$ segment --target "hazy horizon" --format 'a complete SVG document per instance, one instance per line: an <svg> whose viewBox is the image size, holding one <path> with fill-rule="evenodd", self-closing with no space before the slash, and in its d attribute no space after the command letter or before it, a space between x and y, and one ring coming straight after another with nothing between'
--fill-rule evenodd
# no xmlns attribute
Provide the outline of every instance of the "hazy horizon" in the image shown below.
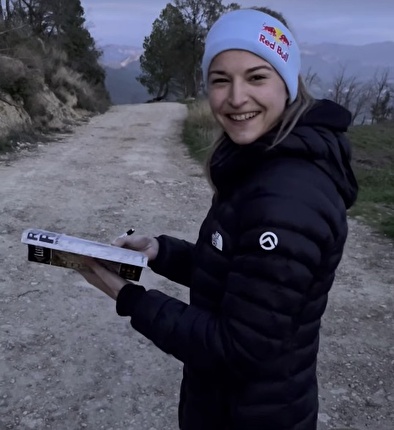
<svg viewBox="0 0 394 430"><path fill-rule="evenodd" d="M388 41L372 42L358 45L354 44L347 43L333 42L326 42L308 43L306 42L302 43L301 41L300 45L305 47L309 45L312 46L325 45L329 45L354 46L354 47L359 46L359 47L377 44L383 44L387 43L394 44L394 41L392 41L386 40ZM138 46L129 44L119 43L105 43L97 45L100 47L108 47L112 46L121 47L132 49L139 49L143 50L142 46Z"/></svg>
<svg viewBox="0 0 394 430"><path fill-rule="evenodd" d="M351 45L364 45L381 42L394 41L394 32L392 22L394 14L394 0L379 0L379 8L376 3L368 0L313 0L267 0L263 4L283 13L297 40L303 44L336 43ZM133 0L80 0L85 10L87 26L98 45L102 46L114 44L142 48L143 38L150 35L154 21L169 2L165 0ZM236 2L246 7L261 5L262 1L245 0ZM224 5L231 1L223 1Z"/></svg>

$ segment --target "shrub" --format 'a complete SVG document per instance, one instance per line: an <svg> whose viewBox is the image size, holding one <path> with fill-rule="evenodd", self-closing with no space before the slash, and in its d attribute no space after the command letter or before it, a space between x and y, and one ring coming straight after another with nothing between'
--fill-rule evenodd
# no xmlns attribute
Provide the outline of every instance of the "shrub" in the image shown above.
<svg viewBox="0 0 394 430"><path fill-rule="evenodd" d="M84 80L81 74L65 66L61 66L51 77L50 82L50 87L59 98L60 100L64 99L64 89L71 93L76 95L77 99L77 108L93 112L103 112L108 108L109 104L106 92L99 86L93 86Z"/></svg>
<svg viewBox="0 0 394 430"><path fill-rule="evenodd" d="M201 162L205 160L210 149L220 133L220 129L212 116L208 102L205 98L192 103L188 104L188 116L185 122L183 132L183 139L190 151L191 155Z"/></svg>
<svg viewBox="0 0 394 430"><path fill-rule="evenodd" d="M25 66L22 61L4 55L0 55L0 89L7 91L14 91L12 90L20 84L18 83L27 80L27 70Z"/></svg>

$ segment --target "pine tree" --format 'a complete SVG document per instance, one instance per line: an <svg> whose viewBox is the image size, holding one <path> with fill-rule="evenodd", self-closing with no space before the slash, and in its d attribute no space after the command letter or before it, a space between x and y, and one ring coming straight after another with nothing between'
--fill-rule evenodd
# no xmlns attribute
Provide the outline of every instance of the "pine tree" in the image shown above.
<svg viewBox="0 0 394 430"><path fill-rule="evenodd" d="M29 27L33 37L39 38L49 45L55 45L67 54L69 66L83 75L86 80L94 85L104 85L105 75L104 70L99 66L98 62L101 52L96 48L94 40L85 26L84 10L80 0L17 0L13 4L12 16Z"/></svg>
<svg viewBox="0 0 394 430"><path fill-rule="evenodd" d="M159 98L170 92L184 98L197 96L201 89L202 74L200 66L203 54L205 38L208 30L216 19L225 11L239 8L238 4L232 3L228 6L224 6L221 0L174 0L174 5L168 4L154 23L150 36L145 38L143 46L144 52L141 58L142 75L138 79L148 90L152 94Z"/></svg>
<svg viewBox="0 0 394 430"><path fill-rule="evenodd" d="M58 41L61 47L66 53L71 67L83 75L85 79L95 85L104 83L105 77L104 70L99 66L98 61L101 53L96 47L94 40L85 26L84 10L81 4L80 0L58 0L54 2L50 0L50 3L57 3L57 7L51 10L54 32L56 33Z"/></svg>
<svg viewBox="0 0 394 430"><path fill-rule="evenodd" d="M159 99L165 97L170 91L174 75L176 74L176 68L179 67L180 55L185 39L186 27L182 16L177 8L170 4L161 12L160 17L154 21L151 33L149 37L145 37L143 45L144 53L140 59L142 74L136 79L147 88L149 93Z"/></svg>

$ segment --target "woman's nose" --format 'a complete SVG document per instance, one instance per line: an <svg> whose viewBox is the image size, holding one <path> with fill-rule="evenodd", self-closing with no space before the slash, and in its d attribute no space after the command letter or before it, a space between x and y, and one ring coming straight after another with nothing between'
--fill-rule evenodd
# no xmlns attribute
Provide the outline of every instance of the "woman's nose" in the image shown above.
<svg viewBox="0 0 394 430"><path fill-rule="evenodd" d="M228 100L229 104L234 107L238 107L243 105L247 100L247 92L244 86L240 83L234 82L231 86L229 95Z"/></svg>

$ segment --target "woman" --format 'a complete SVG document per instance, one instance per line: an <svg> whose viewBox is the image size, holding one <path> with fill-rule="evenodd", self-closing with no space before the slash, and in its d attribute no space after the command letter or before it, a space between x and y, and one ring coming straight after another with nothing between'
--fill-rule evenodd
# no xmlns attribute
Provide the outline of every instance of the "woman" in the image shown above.
<svg viewBox="0 0 394 430"><path fill-rule="evenodd" d="M328 100L315 101L309 96L300 77L300 51L285 21L258 10L244 9L225 14L214 24L207 37L202 67L212 113L224 131L209 161L209 177L215 191L212 206L202 225L196 245L166 235L153 238L135 235L118 239L114 244L145 252L154 271L167 278L190 288L190 305L154 290L147 291L141 286L128 283L91 260L92 275L85 274L89 281L117 300L117 313L130 317L132 326L162 349L184 363L184 376L181 388L179 415L180 429L186 430L315 430L317 424L318 402L316 372L320 322L342 253L347 235L346 210L356 201L357 185L349 163L349 146L344 134L350 122L350 112Z"/></svg>

